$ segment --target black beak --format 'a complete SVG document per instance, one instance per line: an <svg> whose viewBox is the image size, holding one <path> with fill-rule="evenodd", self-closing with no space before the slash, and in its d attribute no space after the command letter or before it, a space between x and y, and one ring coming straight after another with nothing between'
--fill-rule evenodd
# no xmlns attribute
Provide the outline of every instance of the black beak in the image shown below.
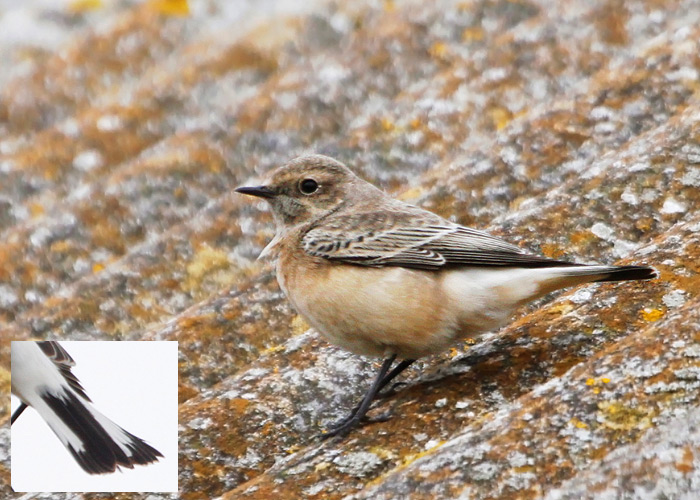
<svg viewBox="0 0 700 500"><path fill-rule="evenodd" d="M254 187L240 187L235 189L236 192L248 195L260 197L269 199L275 197L275 192L265 186L258 186Z"/></svg>

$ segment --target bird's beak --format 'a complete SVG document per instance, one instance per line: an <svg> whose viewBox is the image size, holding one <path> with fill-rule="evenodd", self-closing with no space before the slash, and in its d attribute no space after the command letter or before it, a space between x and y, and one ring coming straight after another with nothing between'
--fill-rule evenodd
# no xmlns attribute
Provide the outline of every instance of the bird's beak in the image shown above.
<svg viewBox="0 0 700 500"><path fill-rule="evenodd" d="M272 190L266 186L256 186L254 187L240 187L235 189L236 192L248 195L265 198L269 199L274 197L276 193Z"/></svg>

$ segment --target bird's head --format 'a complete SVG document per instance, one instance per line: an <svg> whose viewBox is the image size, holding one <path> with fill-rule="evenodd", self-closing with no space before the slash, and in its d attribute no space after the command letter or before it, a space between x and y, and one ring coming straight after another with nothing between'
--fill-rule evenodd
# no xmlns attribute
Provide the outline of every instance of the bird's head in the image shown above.
<svg viewBox="0 0 700 500"><path fill-rule="evenodd" d="M278 228L290 227L316 220L328 214L372 196L381 195L381 191L359 178L343 164L329 157L321 155L309 155L296 158L271 172L261 186L246 186L237 188L235 192L260 197L269 202Z"/></svg>

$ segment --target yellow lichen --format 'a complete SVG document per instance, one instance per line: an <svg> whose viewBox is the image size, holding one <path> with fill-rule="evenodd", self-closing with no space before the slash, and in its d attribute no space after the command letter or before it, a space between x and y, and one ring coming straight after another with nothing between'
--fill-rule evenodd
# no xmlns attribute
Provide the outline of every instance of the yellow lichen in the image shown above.
<svg viewBox="0 0 700 500"><path fill-rule="evenodd" d="M423 451L414 454L410 454L404 457L401 462L399 466L392 471L395 472L402 469L407 467L414 462L419 459L429 454L438 449L446 443L446 441L439 441L438 443L431 447Z"/></svg>
<svg viewBox="0 0 700 500"><path fill-rule="evenodd" d="M299 335L305 333L309 328L309 326L303 318L299 315L295 315L292 319L291 323L292 331L292 335Z"/></svg>
<svg viewBox="0 0 700 500"><path fill-rule="evenodd" d="M481 41L484 36L484 32L482 28L478 26L474 27L469 27L463 30L462 35L462 40L465 42L477 41Z"/></svg>
<svg viewBox="0 0 700 500"><path fill-rule="evenodd" d="M580 429L584 429L590 427L585 423L574 417L568 422L571 424Z"/></svg>
<svg viewBox="0 0 700 500"><path fill-rule="evenodd" d="M421 195L423 191L421 187L414 187L404 191L397 196L397 198L403 201L411 200L415 200Z"/></svg>
<svg viewBox="0 0 700 500"><path fill-rule="evenodd" d="M446 43L442 42L436 42L430 47L429 51L430 55L437 58L443 58L447 55L448 47Z"/></svg>
<svg viewBox="0 0 700 500"><path fill-rule="evenodd" d="M635 407L628 406L618 401L603 401L598 404L598 416L603 426L615 430L645 429L651 426L651 419L653 415L653 410L649 408L641 406Z"/></svg>
<svg viewBox="0 0 700 500"><path fill-rule="evenodd" d="M0 386L4 386L10 383L10 372L3 367L0 367Z"/></svg>
<svg viewBox="0 0 700 500"><path fill-rule="evenodd" d="M206 245L202 245L197 251L186 268L187 273L187 277L184 283L184 288L190 292L194 292L200 288L204 280L209 280L219 285L225 285L233 281L235 273L230 270L231 265L227 253L222 250L216 249Z"/></svg>
<svg viewBox="0 0 700 500"><path fill-rule="evenodd" d="M69 240L60 240L59 241L53 242L50 247L50 251L56 253L63 253L67 251L71 248L72 244Z"/></svg>
<svg viewBox="0 0 700 500"><path fill-rule="evenodd" d="M404 469L417 460L429 454L438 449L446 443L446 441L439 441L437 444L421 452L406 455L395 468L391 469L387 472L393 474ZM381 483L384 479L384 474L375 478L365 486L369 487L373 485Z"/></svg>
<svg viewBox="0 0 700 500"><path fill-rule="evenodd" d="M556 304L546 309L546 314L552 314L563 315L568 313L574 309L574 304L566 302L561 302L563 303Z"/></svg>
<svg viewBox="0 0 700 500"><path fill-rule="evenodd" d="M383 460L392 460L396 457L396 453L392 450L382 447L376 446L369 449L369 452L373 453Z"/></svg>
<svg viewBox="0 0 700 500"><path fill-rule="evenodd" d="M270 354L282 351L286 348L284 344L277 344L272 346L271 346L264 349L261 353L262 355Z"/></svg>
<svg viewBox="0 0 700 500"><path fill-rule="evenodd" d="M331 464L330 462L320 462L314 467L315 472L320 472L325 470L329 468Z"/></svg>
<svg viewBox="0 0 700 500"><path fill-rule="evenodd" d="M187 16L190 12L187 0L153 0L149 5L161 14L172 16Z"/></svg>
<svg viewBox="0 0 700 500"><path fill-rule="evenodd" d="M510 112L506 109L501 107L496 107L489 110L490 117L493 124L496 130L501 130L507 126L511 120L512 116Z"/></svg>
<svg viewBox="0 0 700 500"><path fill-rule="evenodd" d="M662 318L665 314L663 310L658 309L654 308L645 308L641 311L641 315L644 320L650 322L655 322Z"/></svg>
<svg viewBox="0 0 700 500"><path fill-rule="evenodd" d="M43 205L37 202L30 202L28 205L29 210L32 217L35 218L40 216L44 214L45 211Z"/></svg>
<svg viewBox="0 0 700 500"><path fill-rule="evenodd" d="M395 126L394 121L387 117L382 117L384 118L381 118L380 122L382 129L386 132L390 132L394 130Z"/></svg>
<svg viewBox="0 0 700 500"><path fill-rule="evenodd" d="M68 4L69 11L70 10L77 13L84 12L101 8L103 4L101 0L74 0Z"/></svg>

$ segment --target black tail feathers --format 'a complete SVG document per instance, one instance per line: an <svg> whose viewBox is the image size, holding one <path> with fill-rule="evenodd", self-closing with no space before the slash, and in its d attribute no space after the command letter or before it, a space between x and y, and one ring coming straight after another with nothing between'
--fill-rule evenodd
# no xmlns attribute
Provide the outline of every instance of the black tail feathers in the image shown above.
<svg viewBox="0 0 700 500"><path fill-rule="evenodd" d="M598 282L608 282L634 280L644 280L658 278L658 272L653 268L645 266L620 266L611 269L609 273L605 277L595 280Z"/></svg>

